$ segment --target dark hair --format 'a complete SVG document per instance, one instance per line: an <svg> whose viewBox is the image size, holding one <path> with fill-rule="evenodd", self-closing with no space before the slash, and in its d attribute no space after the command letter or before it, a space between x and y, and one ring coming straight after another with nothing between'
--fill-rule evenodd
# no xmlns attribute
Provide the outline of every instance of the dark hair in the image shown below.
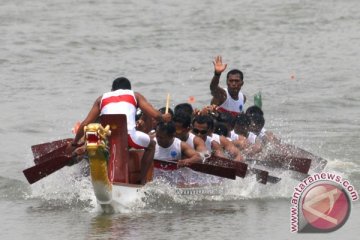
<svg viewBox="0 0 360 240"><path fill-rule="evenodd" d="M219 114L216 120L219 122L230 124L230 126L234 126L235 123L235 119L233 115L232 115L228 112L219 112Z"/></svg>
<svg viewBox="0 0 360 240"><path fill-rule="evenodd" d="M196 122L200 124L202 124L206 123L208 127L208 130L213 130L214 128L214 123L213 119L209 116L205 115L197 115L197 117L196 115L192 121L192 123L193 127L195 122Z"/></svg>
<svg viewBox="0 0 360 240"><path fill-rule="evenodd" d="M251 124L251 120L249 116L244 113L240 113L236 118L235 121L235 125L244 126L242 127L247 127Z"/></svg>
<svg viewBox="0 0 360 240"><path fill-rule="evenodd" d="M163 108L157 109L163 114L165 114L166 110L166 107L161 107ZM168 108L168 112L173 118L174 114L174 113L172 109L170 108Z"/></svg>
<svg viewBox="0 0 360 240"><path fill-rule="evenodd" d="M176 114L180 112L186 113L187 114L191 116L192 116L193 112L193 108L191 104L187 103L181 103L177 105L176 105L174 109L174 113Z"/></svg>
<svg viewBox="0 0 360 240"><path fill-rule="evenodd" d="M253 115L257 114L263 116L264 114L260 107L259 107L255 105L248 107L246 111L246 114L249 115Z"/></svg>
<svg viewBox="0 0 360 240"><path fill-rule="evenodd" d="M167 136L174 136L176 130L175 125L173 121L169 121L171 122L159 122L156 128L156 129L157 132L161 132L166 133Z"/></svg>
<svg viewBox="0 0 360 240"><path fill-rule="evenodd" d="M219 135L228 136L229 129L227 127L225 123L221 122L217 122L215 125L214 129L214 133L218 134Z"/></svg>
<svg viewBox="0 0 360 240"><path fill-rule="evenodd" d="M252 114L254 115L250 115L250 118L253 123L258 127L262 127L260 128L264 127L265 123L265 120L263 116L259 114Z"/></svg>
<svg viewBox="0 0 360 240"><path fill-rule="evenodd" d="M118 78L117 78L113 81L112 86L112 91L113 91L121 89L126 89L131 90L131 85L130 81L126 78L124 77L120 77Z"/></svg>
<svg viewBox="0 0 360 240"><path fill-rule="evenodd" d="M229 75L239 74L240 75L240 79L243 80L243 74L240 70L236 69L234 69L230 70L227 74L227 79L229 79Z"/></svg>
<svg viewBox="0 0 360 240"><path fill-rule="evenodd" d="M173 120L176 123L181 123L183 128L187 128L190 127L191 123L191 117L187 114L182 112L178 112L178 113L174 115Z"/></svg>

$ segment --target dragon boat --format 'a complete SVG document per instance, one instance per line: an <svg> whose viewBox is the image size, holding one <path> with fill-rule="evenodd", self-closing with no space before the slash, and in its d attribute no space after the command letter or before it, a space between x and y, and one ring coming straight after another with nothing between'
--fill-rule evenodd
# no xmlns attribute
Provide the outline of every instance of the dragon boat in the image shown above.
<svg viewBox="0 0 360 240"><path fill-rule="evenodd" d="M125 115L114 114L101 116L100 123L93 123L85 127L85 144L88 155L91 179L95 196L99 204L105 212L112 211L117 204L126 205L139 197L139 193L144 186L140 184L140 175L141 161L144 151L142 150L129 149L128 144L128 140L126 119ZM266 184L267 182L276 183L280 181L280 178L269 175L271 168L287 170L303 174L299 178L306 176L311 166L314 171L314 165L322 170L326 164L326 160L320 159L311 159L309 153L302 151L304 157L299 158L289 154L281 156L274 156L266 161L246 161L247 163L239 162L213 157L206 159L201 163L194 164L188 167L198 172L205 173L223 178L235 179L239 177L243 178L249 175L256 175L256 180L261 183ZM32 149L34 157L35 166L28 168L23 171L25 176L30 184L35 182L66 166L71 165L74 160L74 156L67 155L66 150L68 143L72 141L72 137L48 143L33 145ZM186 195L219 195L223 193L221 189L217 187L219 183L212 184L184 183L174 185L177 194ZM154 176L154 169L175 170L177 167L175 162L165 162L154 159L154 162L147 174L147 182L152 181ZM261 169L262 165L266 168Z"/></svg>

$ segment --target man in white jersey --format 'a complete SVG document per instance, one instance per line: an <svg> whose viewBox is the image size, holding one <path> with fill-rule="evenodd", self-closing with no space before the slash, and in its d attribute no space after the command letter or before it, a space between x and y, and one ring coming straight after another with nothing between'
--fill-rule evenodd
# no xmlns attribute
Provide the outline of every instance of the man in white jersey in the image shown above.
<svg viewBox="0 0 360 240"><path fill-rule="evenodd" d="M160 121L169 121L172 117L168 114L162 114L149 103L144 96L137 92L131 91L131 82L126 78L122 77L114 80L112 86L111 92L107 92L97 98L92 108L83 122L80 124L79 129L71 145L72 147L76 147L80 139L84 134L84 126L85 126L96 121L98 117L104 114L125 114L127 118L128 142L129 147L140 149L145 149L143 157L141 161L141 182L143 185L146 181L146 174L151 165L153 159L155 148L155 142L146 134L135 129L136 125L135 119L137 106L147 115Z"/></svg>
<svg viewBox="0 0 360 240"><path fill-rule="evenodd" d="M228 112L235 116L241 112L243 112L243 107L246 101L246 97L240 90L244 83L243 78L243 74L240 70L234 69L228 72L226 84L227 84L227 88L220 88L219 83L220 77L222 72L226 69L227 65L222 63L222 56L217 56L213 62L214 66L214 75L210 84L211 95L213 96L211 103L217 105L219 112Z"/></svg>
<svg viewBox="0 0 360 240"><path fill-rule="evenodd" d="M191 165L191 163L200 162L202 161L200 154L193 149L186 143L175 137L175 125L172 121L167 123L161 122L156 126L156 139L155 137L156 145L154 159L162 160L171 161L177 162L178 167L183 167Z"/></svg>
<svg viewBox="0 0 360 240"><path fill-rule="evenodd" d="M179 112L181 113L176 113L173 118L173 121L175 125L176 131L174 136L178 138L182 141L186 142L189 146L195 150L200 153L207 153L208 151L203 140L199 137L190 132L191 128L191 116L183 112Z"/></svg>
<svg viewBox="0 0 360 240"><path fill-rule="evenodd" d="M214 124L213 120L210 116L206 115L198 115L193 119L192 126L193 124L192 132L203 139L207 148L216 156L221 157L225 157L224 150L228 153L233 160L242 162L243 158L240 152L233 143L224 136L220 136L217 134L213 133L214 128Z"/></svg>

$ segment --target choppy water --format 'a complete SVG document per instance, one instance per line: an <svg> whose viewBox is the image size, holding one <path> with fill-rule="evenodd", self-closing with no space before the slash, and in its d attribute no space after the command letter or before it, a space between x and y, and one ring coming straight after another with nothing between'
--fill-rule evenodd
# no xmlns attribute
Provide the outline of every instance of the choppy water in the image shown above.
<svg viewBox="0 0 360 240"><path fill-rule="evenodd" d="M255 92L262 91L267 128L288 141L330 161L327 170L340 174L349 179L356 188L360 190L359 148L360 94L359 78L360 2L356 0L334 1L283 0L261 1L243 0L172 1L156 0L142 1L93 1L77 0L45 1L1 0L0 5L0 38L1 100L0 130L1 142L0 157L0 239L167 239L171 238L210 239L256 239L271 236L275 239L307 238L312 239L357 239L360 214L359 204L354 204L350 218L343 228L334 233L323 235L294 235L289 232L289 200L297 180L286 179L274 186L256 184L248 179L225 183L226 193L223 197L205 199L174 197L165 185L148 186L152 198L136 201L126 212L110 215L98 214L88 180L75 181L70 177L76 171L68 167L31 186L24 180L21 170L32 165L30 145L71 136L71 129L75 122L83 119L98 95L109 90L114 77L125 76L131 80L135 90L143 93L155 107L165 106L166 93L171 92L173 106L195 95L197 108L208 104L210 99L209 84L213 72L212 61L214 56L221 54L229 69L238 68L245 72L245 83L243 90L250 103Z"/></svg>

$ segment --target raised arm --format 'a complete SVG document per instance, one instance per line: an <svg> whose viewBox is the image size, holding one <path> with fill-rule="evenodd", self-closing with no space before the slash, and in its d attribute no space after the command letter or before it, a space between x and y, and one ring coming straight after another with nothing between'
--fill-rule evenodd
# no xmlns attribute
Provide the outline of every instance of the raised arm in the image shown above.
<svg viewBox="0 0 360 240"><path fill-rule="evenodd" d="M217 56L214 60L213 62L214 68L214 75L211 81L210 86L211 96L212 94L213 98L211 101L211 104L220 105L226 100L226 93L224 89L220 87L219 88L219 83L220 77L222 72L226 69L227 65L222 63L222 58L221 56Z"/></svg>
<svg viewBox="0 0 360 240"><path fill-rule="evenodd" d="M139 107L144 113L158 121L165 121L167 122L171 120L171 115L169 114L161 114L161 112L157 110L148 102L144 96L137 92L135 92L135 96Z"/></svg>

